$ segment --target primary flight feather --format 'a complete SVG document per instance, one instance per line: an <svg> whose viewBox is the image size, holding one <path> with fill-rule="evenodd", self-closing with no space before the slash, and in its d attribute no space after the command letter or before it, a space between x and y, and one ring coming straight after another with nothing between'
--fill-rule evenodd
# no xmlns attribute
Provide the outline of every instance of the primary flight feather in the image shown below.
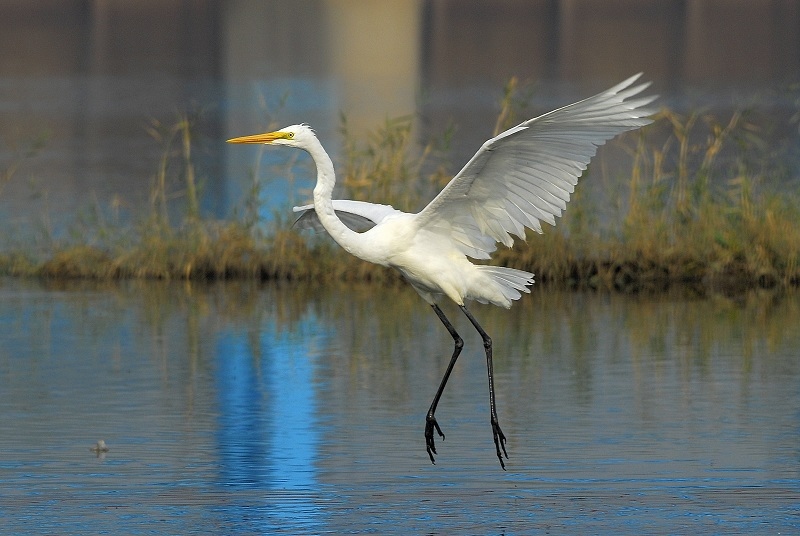
<svg viewBox="0 0 800 536"><path fill-rule="evenodd" d="M617 135L647 125L654 110L647 107L656 97L637 97L649 84L633 85L640 75L636 75L601 93L524 122L486 141L466 165L425 208L415 214L402 212L390 206L330 198L335 182L333 163L308 125L293 125L278 131L230 139L230 143L262 143L297 147L309 152L317 167L317 181L313 194L313 204L293 209L299 213L298 226L325 230L347 251L367 261L399 270L412 287L430 304L455 341L454 352L426 416L425 436L427 453L433 463L436 452L434 432L445 438L433 414L464 343L437 303L445 296L452 299L462 310L484 340L489 381L490 419L497 456L503 469L506 439L499 426L495 405L491 340L465 305L467 299L509 308L534 281L531 273L511 268L473 264L469 259L489 259L498 242L511 247L515 236L524 238L526 227L542 233L541 220L555 226L555 217L561 215L578 180L599 147Z"/></svg>

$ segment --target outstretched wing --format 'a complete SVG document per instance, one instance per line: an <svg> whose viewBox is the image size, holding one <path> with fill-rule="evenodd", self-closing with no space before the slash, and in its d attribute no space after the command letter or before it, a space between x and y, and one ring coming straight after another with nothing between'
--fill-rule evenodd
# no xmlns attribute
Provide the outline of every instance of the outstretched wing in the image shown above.
<svg viewBox="0 0 800 536"><path fill-rule="evenodd" d="M383 205L351 200L332 200L335 213L346 226L355 232L365 232L379 223L388 216L402 213L388 205ZM325 231L312 205L307 205L299 207L293 207L293 212L300 214L293 225L299 229L312 229L318 232Z"/></svg>
<svg viewBox="0 0 800 536"><path fill-rule="evenodd" d="M465 166L448 184L433 201L414 217L420 227L452 237L461 251L473 258L487 259L498 241L509 247L513 245L512 234L522 238L526 227L542 233L540 220L555 225L554 217L561 215L580 176L599 146L622 132L636 129L652 122L648 117L655 111L646 107L656 96L628 100L646 88L650 83L630 87L641 76L638 74L597 95L526 121L487 141Z"/></svg>

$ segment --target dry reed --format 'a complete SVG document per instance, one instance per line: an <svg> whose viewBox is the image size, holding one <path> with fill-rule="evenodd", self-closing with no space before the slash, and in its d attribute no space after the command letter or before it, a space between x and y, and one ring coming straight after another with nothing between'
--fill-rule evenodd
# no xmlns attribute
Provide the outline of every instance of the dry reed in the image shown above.
<svg viewBox="0 0 800 536"><path fill-rule="evenodd" d="M598 224L592 200L583 195L580 184L559 226L529 236L511 249L501 248L493 262L533 271L539 282L626 290L666 287L675 283L746 288L800 285L800 213L797 191L785 191L784 185L794 184L779 167L780 156L770 151L758 134L764 127L739 111L722 120L697 112L686 115L663 109L653 125L621 138L631 160L628 174L613 180L620 186L607 202L618 207L617 216ZM136 226L113 230L102 218L95 218L90 240L54 244L43 259L19 248L0 255L0 272L11 275L36 275L49 278L179 278L202 279L243 278L286 280L397 282L398 275L348 256L323 237L300 236L287 220L275 219L265 231L258 220L260 184L257 173L240 219L221 221L202 218L199 208L199 188L192 151L194 119L183 115L172 125L153 124L150 133L164 148L151 186L150 210ZM344 197L417 208L449 179L437 143L417 144L413 118L405 117L387 121L363 140L354 139L342 120L343 151L338 167ZM513 79L506 88L495 130L514 124L521 108L517 82ZM181 181L185 207L177 222L170 222L167 185L177 177ZM9 181L15 170L12 165L3 174Z"/></svg>

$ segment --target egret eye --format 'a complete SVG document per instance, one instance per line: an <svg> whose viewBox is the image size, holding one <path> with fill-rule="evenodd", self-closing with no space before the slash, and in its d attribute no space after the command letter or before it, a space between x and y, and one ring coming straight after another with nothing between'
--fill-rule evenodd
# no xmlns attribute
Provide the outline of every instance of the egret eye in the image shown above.
<svg viewBox="0 0 800 536"><path fill-rule="evenodd" d="M294 137L294 133L292 132L288 132L287 134L287 138L289 139L293 139Z"/></svg>

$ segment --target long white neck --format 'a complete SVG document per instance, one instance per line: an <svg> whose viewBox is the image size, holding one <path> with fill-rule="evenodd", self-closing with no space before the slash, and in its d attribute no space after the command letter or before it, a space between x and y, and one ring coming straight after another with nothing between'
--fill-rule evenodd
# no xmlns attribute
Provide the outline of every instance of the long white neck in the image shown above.
<svg viewBox="0 0 800 536"><path fill-rule="evenodd" d="M330 158L316 138L305 149L314 160L317 170L317 182L313 192L314 207L320 222L333 239L343 248L350 253L360 258L366 259L367 254L363 247L363 236L347 227L336 215L333 207L332 194L335 183L335 174L333 164Z"/></svg>

